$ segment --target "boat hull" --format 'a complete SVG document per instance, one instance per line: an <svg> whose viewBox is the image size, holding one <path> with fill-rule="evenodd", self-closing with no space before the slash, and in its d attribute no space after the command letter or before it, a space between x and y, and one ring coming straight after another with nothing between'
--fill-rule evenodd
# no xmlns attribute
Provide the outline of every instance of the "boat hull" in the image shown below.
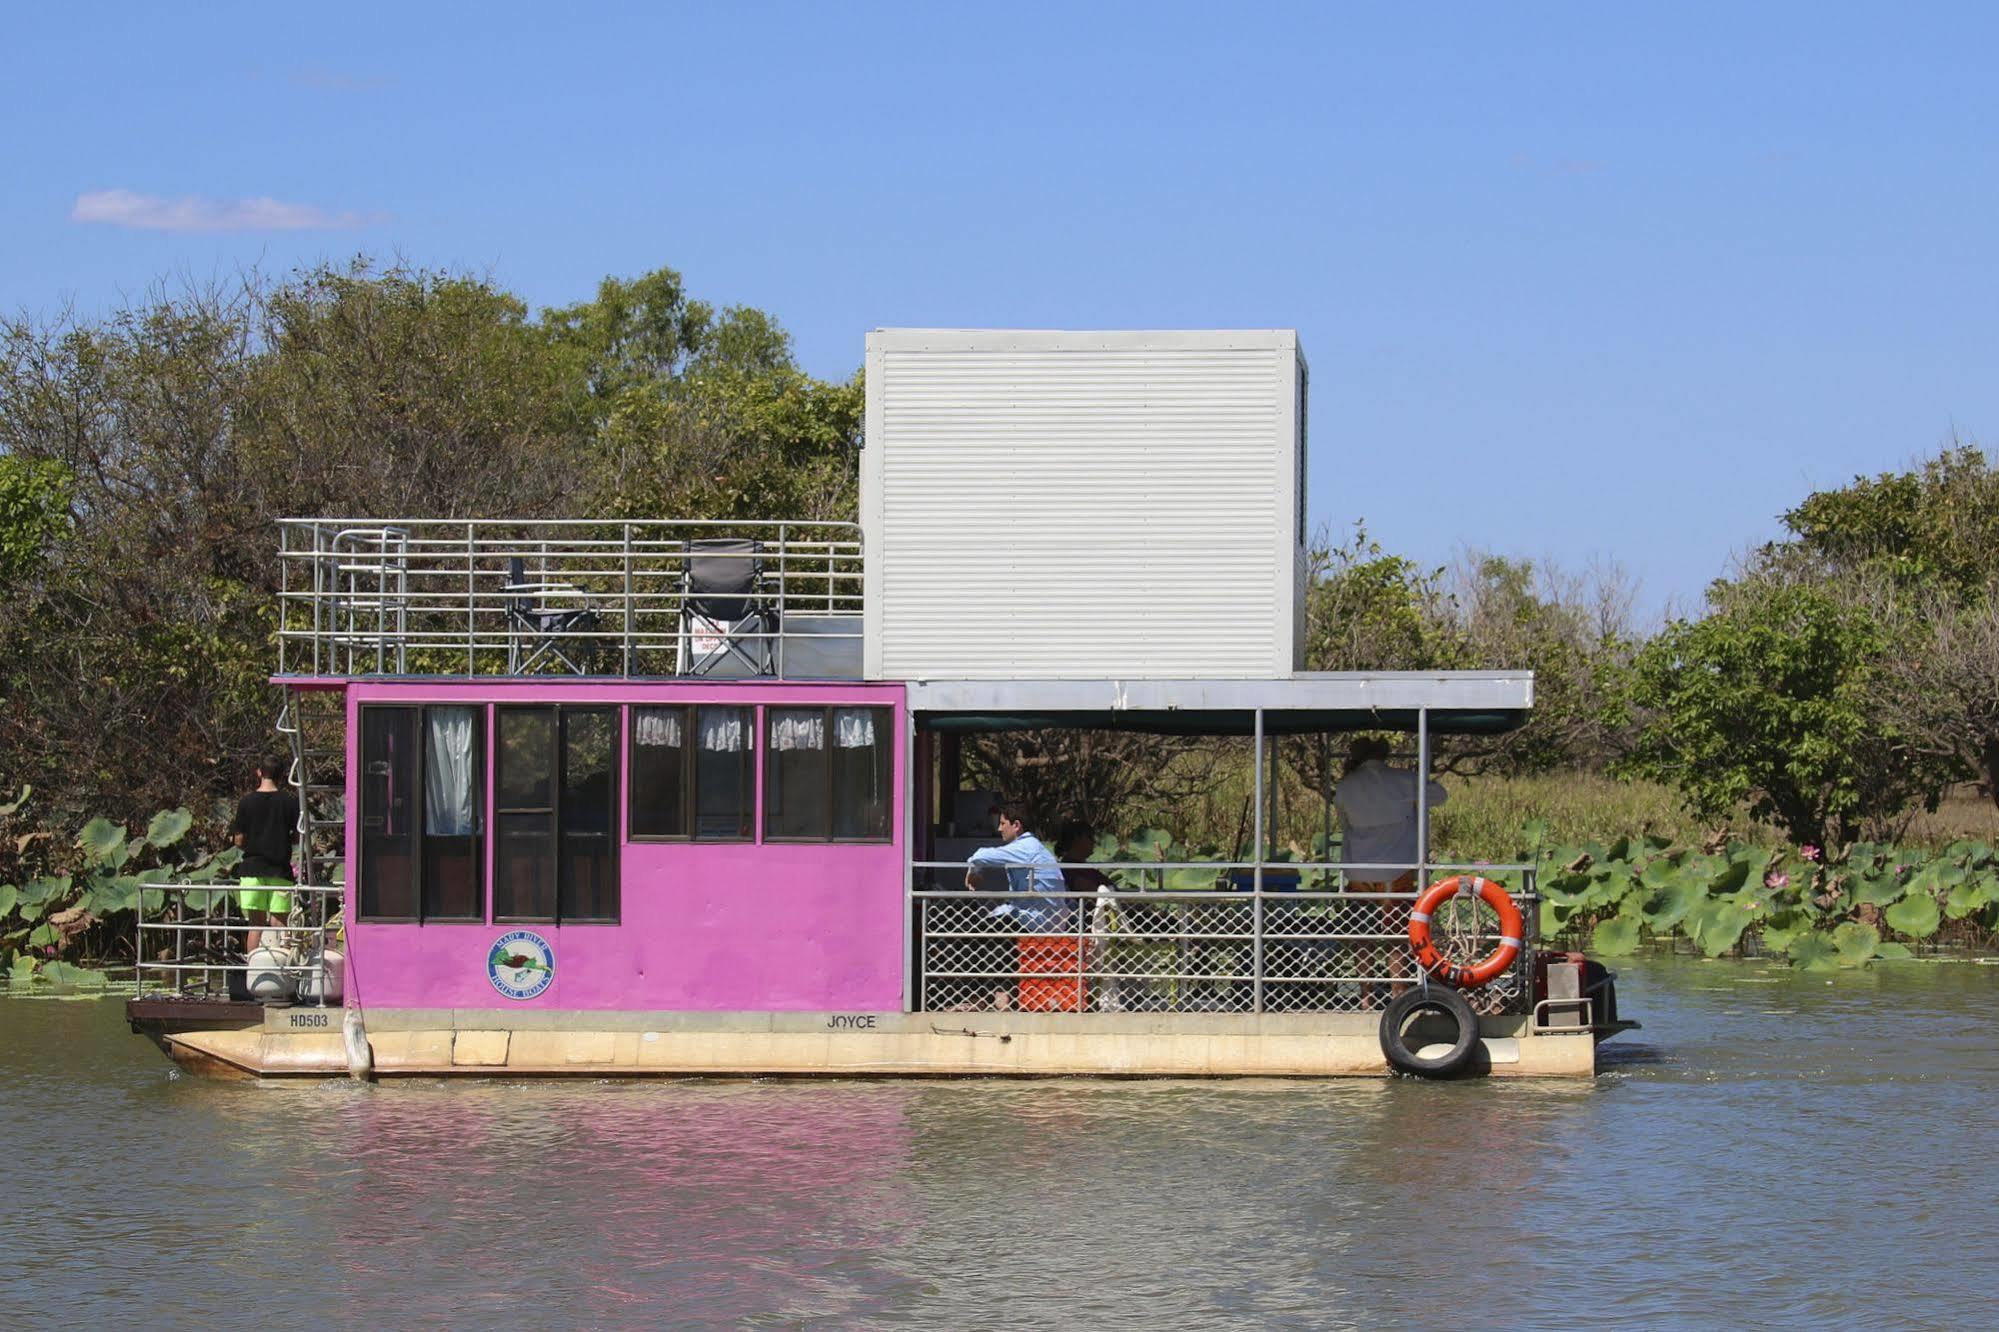
<svg viewBox="0 0 1999 1332"><path fill-rule="evenodd" d="M1379 1077L1391 1071L1380 1049L1375 1014L637 1013L477 1010L368 1010L366 1034L375 1077L589 1077L708 1076L739 1077ZM338 1009L272 1008L262 1015L134 1014L133 1024L191 1073L272 1078L349 1075ZM1589 1031L1533 1032L1524 1018L1484 1018L1473 1071L1499 1077L1590 1078L1595 1073L1595 1041Z"/></svg>

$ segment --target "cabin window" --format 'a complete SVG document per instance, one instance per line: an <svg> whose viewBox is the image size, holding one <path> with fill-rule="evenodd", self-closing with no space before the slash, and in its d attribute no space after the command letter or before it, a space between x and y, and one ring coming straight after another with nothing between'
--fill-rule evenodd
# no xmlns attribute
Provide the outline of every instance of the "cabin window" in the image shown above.
<svg viewBox="0 0 1999 1332"><path fill-rule="evenodd" d="M501 707L496 713L495 818L497 837L493 914L496 923L617 923L620 908L616 843L618 736L616 708L548 707Z"/></svg>
<svg viewBox="0 0 1999 1332"><path fill-rule="evenodd" d="M483 921L483 798L484 751L480 709L467 706L368 706L361 709L361 867L358 915L363 919L381 921Z"/></svg>
<svg viewBox="0 0 1999 1332"><path fill-rule="evenodd" d="M891 710L871 707L769 708L766 719L764 815L765 837L777 841L883 841L889 837Z"/></svg>
<svg viewBox="0 0 1999 1332"><path fill-rule="evenodd" d="M742 841L750 839L754 786L750 763L754 718L751 708L703 705L691 707L634 707L631 719L631 795L630 834L635 840L682 839L709 841Z"/></svg>

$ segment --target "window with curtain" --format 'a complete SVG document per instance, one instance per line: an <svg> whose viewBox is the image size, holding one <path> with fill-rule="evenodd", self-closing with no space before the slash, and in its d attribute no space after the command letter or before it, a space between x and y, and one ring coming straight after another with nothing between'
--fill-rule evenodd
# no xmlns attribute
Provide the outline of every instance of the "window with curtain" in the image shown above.
<svg viewBox="0 0 1999 1332"><path fill-rule="evenodd" d="M483 921L483 708L467 706L365 705L361 710L361 846L358 903L360 919L379 921Z"/></svg>
<svg viewBox="0 0 1999 1332"><path fill-rule="evenodd" d="M764 830L767 839L783 841L884 841L890 836L891 710L874 706L769 710L766 721Z"/></svg>
<svg viewBox="0 0 1999 1332"><path fill-rule="evenodd" d="M750 765L754 710L735 706L702 705L690 707L634 707L630 721L631 787L630 835L635 839L748 840L751 835L751 809L754 798L753 774Z"/></svg>
<svg viewBox="0 0 1999 1332"><path fill-rule="evenodd" d="M617 708L506 707L496 711L495 819L497 838L493 912L496 923L617 923L620 905L617 850Z"/></svg>

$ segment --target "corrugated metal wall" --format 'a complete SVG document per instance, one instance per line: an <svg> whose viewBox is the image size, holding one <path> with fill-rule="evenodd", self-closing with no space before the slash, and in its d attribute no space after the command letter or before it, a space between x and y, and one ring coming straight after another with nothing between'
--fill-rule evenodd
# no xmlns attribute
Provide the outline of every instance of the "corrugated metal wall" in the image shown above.
<svg viewBox="0 0 1999 1332"><path fill-rule="evenodd" d="M1292 672L1299 636L1301 368L1294 333L1023 333L882 329L869 337L867 446L863 461L863 518L868 546L867 670L871 678L1275 677Z"/></svg>

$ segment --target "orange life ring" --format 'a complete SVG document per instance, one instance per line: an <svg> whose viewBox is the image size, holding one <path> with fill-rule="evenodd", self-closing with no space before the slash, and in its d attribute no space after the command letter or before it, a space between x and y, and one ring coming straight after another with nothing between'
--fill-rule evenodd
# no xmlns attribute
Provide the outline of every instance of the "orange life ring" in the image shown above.
<svg viewBox="0 0 1999 1332"><path fill-rule="evenodd" d="M1420 967L1443 982L1467 990L1481 987L1505 972L1520 954L1524 938L1524 919L1518 907L1499 883L1473 875L1448 877L1432 885L1415 901L1409 918L1408 935ZM1431 919L1437 908L1467 887L1499 915L1500 946L1477 964L1466 967L1444 958L1432 942Z"/></svg>

